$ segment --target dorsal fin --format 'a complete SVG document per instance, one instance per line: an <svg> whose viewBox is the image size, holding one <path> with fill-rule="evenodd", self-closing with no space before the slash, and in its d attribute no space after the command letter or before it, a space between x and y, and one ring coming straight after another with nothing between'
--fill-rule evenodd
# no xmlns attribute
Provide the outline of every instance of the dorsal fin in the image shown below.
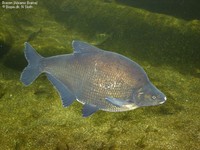
<svg viewBox="0 0 200 150"><path fill-rule="evenodd" d="M74 48L74 53L92 53L101 51L102 50L98 48L87 43L79 41L73 40L72 44L73 50Z"/></svg>

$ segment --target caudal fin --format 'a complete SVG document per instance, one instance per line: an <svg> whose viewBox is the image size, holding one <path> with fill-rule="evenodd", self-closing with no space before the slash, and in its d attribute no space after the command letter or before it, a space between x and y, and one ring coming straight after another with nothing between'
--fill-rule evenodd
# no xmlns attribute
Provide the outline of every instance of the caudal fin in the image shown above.
<svg viewBox="0 0 200 150"><path fill-rule="evenodd" d="M28 65L27 66L23 71L21 74L21 75L20 79L23 84L27 86L31 84L42 72L42 70L40 68L40 62L43 57L39 55L31 45L27 42L25 42L25 48L24 52L26 60L28 61Z"/></svg>

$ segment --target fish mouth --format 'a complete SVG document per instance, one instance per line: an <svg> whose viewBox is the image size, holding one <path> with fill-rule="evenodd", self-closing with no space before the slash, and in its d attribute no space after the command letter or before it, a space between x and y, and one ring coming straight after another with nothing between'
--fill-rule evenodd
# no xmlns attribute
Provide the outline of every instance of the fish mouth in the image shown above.
<svg viewBox="0 0 200 150"><path fill-rule="evenodd" d="M159 104L163 104L167 99L166 95L164 98L164 101L159 102Z"/></svg>
<svg viewBox="0 0 200 150"><path fill-rule="evenodd" d="M165 102L167 99L166 95L164 98Z"/></svg>

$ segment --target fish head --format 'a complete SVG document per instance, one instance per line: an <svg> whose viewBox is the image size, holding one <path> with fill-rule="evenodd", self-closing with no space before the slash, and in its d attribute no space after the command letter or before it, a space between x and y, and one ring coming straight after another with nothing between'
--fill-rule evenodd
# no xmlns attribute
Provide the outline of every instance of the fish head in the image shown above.
<svg viewBox="0 0 200 150"><path fill-rule="evenodd" d="M140 107L145 106L152 106L156 105L163 104L166 100L167 99L165 95L159 90L151 83L150 82L144 85L133 93L132 100L136 105Z"/></svg>

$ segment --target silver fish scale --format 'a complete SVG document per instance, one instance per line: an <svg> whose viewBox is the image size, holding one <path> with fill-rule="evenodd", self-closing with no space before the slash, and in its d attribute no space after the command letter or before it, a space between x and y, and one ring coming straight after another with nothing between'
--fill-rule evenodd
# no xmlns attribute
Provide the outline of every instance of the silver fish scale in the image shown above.
<svg viewBox="0 0 200 150"><path fill-rule="evenodd" d="M127 99L127 97L126 97L128 94L129 96L132 91L128 90L128 88L119 88L124 86L120 83L121 85L117 87L115 84L110 84L112 83L112 79L111 81L106 80L111 76L106 76L106 75L101 73L101 74L98 75L96 72L89 80L87 78L86 81L82 81L87 84L83 87L81 92L80 90L79 100L84 102L96 105L101 109L109 111L122 111L122 108L116 107L110 103L105 100L106 97L122 98L122 97ZM120 82L114 81L114 83L119 84L119 83Z"/></svg>
<svg viewBox="0 0 200 150"><path fill-rule="evenodd" d="M87 103L95 105L100 109L108 111L126 111L121 107L117 107L106 101L105 98L110 97L116 98L124 100L128 99L132 96L133 88L137 84L133 76L134 70L130 70L131 67L123 60L121 55L116 56L108 52L102 52L98 53L94 53L71 55L65 55L65 57L50 57L45 59L43 64L45 72L49 72L67 86L74 94L81 103Z"/></svg>
<svg viewBox="0 0 200 150"><path fill-rule="evenodd" d="M102 50L86 43L79 41L73 41L72 46L74 50L74 54L61 55L45 58L38 54L29 43L25 42L25 48L24 53L29 65L23 69L20 79L24 85L28 86L42 73L46 73L47 78L53 85L59 93L64 107L71 105L75 99L83 104L84 104L82 112L84 117L88 117L100 109L100 110L116 112L117 111L126 111L145 106L152 106L164 103L167 99L165 95L150 82L145 72L138 64L126 57L116 53Z"/></svg>
<svg viewBox="0 0 200 150"><path fill-rule="evenodd" d="M62 58L59 56L46 58L42 64L43 64L43 69L44 71L49 73L58 79L68 87L71 91L72 92L76 95L76 91L81 88L81 84L80 82L83 76L80 73L85 71L85 67L78 64L77 63L76 59L72 59L73 57L73 55L66 55Z"/></svg>
<svg viewBox="0 0 200 150"><path fill-rule="evenodd" d="M130 97L128 97L132 92L131 86L130 86L124 82L123 77L123 72L120 72L120 69L116 70L117 66L115 62L113 63L115 64L111 65L112 61L112 57L109 57L110 61L106 61L107 58L101 53L98 54L92 56L92 57L85 59L82 58L81 61L86 61L79 64L91 64L86 68L85 72L85 76L82 80L83 85L84 85L78 93L79 93L78 98L81 102L86 103L88 103L96 105L101 109L109 111L122 111L123 108L116 107L105 100L106 97L111 97L124 99L128 99ZM92 62L93 63L88 63L88 62Z"/></svg>

